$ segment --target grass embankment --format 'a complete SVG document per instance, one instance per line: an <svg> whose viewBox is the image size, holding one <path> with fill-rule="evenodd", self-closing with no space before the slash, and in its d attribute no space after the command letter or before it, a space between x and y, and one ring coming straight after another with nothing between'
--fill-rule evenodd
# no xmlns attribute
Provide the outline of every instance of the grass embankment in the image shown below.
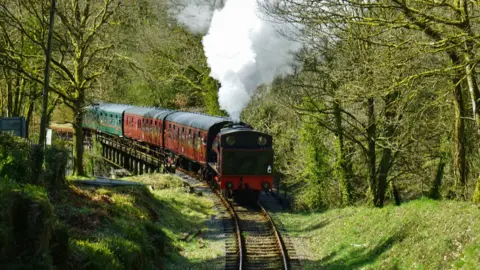
<svg viewBox="0 0 480 270"><path fill-rule="evenodd" d="M182 180L175 176L167 175L148 175L127 179L131 181L143 182L154 188L152 192L146 187L136 187L132 186L122 187L82 188L71 186L68 198L55 207L60 218L67 221L69 226L75 231L71 240L72 258L77 261L76 265L84 265L88 263L99 269L150 269L154 267L166 269L186 269L190 267L197 269L209 269L213 260L221 257L223 247L220 242L216 242L204 237L208 230L206 222L213 213L213 205L211 201L194 193L190 193L185 188Z"/></svg>
<svg viewBox="0 0 480 270"><path fill-rule="evenodd" d="M0 256L0 265L9 269L31 267L38 269L47 269L53 266L58 269L189 269L212 269L212 263L217 263L222 258L223 246L221 242L210 239L206 222L213 213L213 203L206 198L190 191L179 177L168 175L147 175L128 179L132 181L147 182L153 189L146 186L94 187L69 185L65 188L52 192L36 186L2 185L4 198L0 200L0 205L12 211L0 211L4 216L13 218L0 221L2 226L0 244L3 248L2 254L6 257ZM23 222L16 217L14 212L29 211ZM21 250L30 245L33 249L27 254ZM17 225L24 223L28 225L18 232ZM10 253L16 257L8 257ZM36 213L42 213L37 218Z"/></svg>
<svg viewBox="0 0 480 270"><path fill-rule="evenodd" d="M359 207L331 210L324 213L312 214L296 214L280 213L275 215L276 219L284 224L285 228L293 239L299 251L308 256L303 262L306 269L443 269L447 268L478 269L480 262L480 211L478 206L464 202L421 200L406 203L399 207L389 206L382 209Z"/></svg>

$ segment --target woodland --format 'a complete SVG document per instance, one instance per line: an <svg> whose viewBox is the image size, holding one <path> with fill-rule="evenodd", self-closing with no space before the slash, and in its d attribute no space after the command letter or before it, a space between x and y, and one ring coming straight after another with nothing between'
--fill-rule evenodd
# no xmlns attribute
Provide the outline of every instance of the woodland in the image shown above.
<svg viewBox="0 0 480 270"><path fill-rule="evenodd" d="M314 211L353 205L367 205L382 207L387 204L397 204L422 197L480 202L480 153L477 146L480 139L480 94L477 69L477 47L480 40L480 8L476 2L461 0L382 0L378 1L302 0L260 0L262 13L270 19L301 26L296 35L286 32L281 34L300 41L304 47L294 55L298 65L293 74L276 79L272 85L259 87L240 118L256 129L271 134L274 139L276 181L294 197L295 208ZM194 111L226 116L217 103L219 82L209 76L210 71L202 46L203 33L193 33L171 14L172 6L180 6L185 2L170 0L80 0L76 1L57 1L53 34L48 113L49 120L56 114L65 114L74 127L74 175L85 175L83 156L81 123L83 118L82 107L101 100L111 102ZM0 116L24 116L27 120L31 139L36 137L41 110L42 90L49 19L50 1L22 0L0 0ZM202 0L214 8L224 1Z"/></svg>

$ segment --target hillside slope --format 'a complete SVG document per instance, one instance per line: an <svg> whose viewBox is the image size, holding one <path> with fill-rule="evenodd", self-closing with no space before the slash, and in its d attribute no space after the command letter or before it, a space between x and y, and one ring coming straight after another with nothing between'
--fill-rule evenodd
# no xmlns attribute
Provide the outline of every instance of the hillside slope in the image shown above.
<svg viewBox="0 0 480 270"><path fill-rule="evenodd" d="M389 206L382 209L362 207L355 207L331 210L324 213L306 213L300 214L276 213L275 219L282 223L294 242L298 252L304 256L303 263L306 269L446 269L477 269L480 265L480 210L478 206L470 203L449 201L418 200L407 203L399 207Z"/></svg>
<svg viewBox="0 0 480 270"><path fill-rule="evenodd" d="M50 191L38 186L28 185L21 185L0 178L0 269L81 269L189 269L211 269L223 266L223 240L213 237L220 228L210 226L210 217L215 214L212 202L206 197L192 191L179 177L172 175L144 175L131 178L129 180L147 184L143 186L87 186L79 184L70 184L61 189Z"/></svg>

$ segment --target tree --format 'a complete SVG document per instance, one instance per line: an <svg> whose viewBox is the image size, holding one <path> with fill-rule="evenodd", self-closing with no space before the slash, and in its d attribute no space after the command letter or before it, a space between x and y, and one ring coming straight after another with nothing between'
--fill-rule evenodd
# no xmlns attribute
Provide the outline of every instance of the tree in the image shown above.
<svg viewBox="0 0 480 270"><path fill-rule="evenodd" d="M443 78L450 78L449 87L444 91L453 93L456 114L454 124L454 145L453 166L456 177L455 188L460 197L466 197L465 189L468 180L467 159L467 122L468 117L466 104L464 100L466 92L470 92L472 115L476 122L478 128L479 103L478 88L475 76L475 68L477 61L475 50L475 45L478 38L476 32L478 20L474 15L477 8L474 4L466 1L404 1L400 0L365 2L361 1L351 1L347 3L336 0L320 1L298 1L284 0L282 1L267 1L265 8L270 14L285 21L304 25L304 31L310 35L328 34L334 36L337 41L343 40L348 36L377 48L388 47L400 53L408 50L420 56L427 54L437 61L430 61L431 65L422 69L416 69L414 73L405 73L395 79L394 86L389 89L405 86L409 87L412 81L418 82L432 77ZM391 155L385 148L381 157L389 160ZM387 168L388 163L380 160L381 168ZM383 175L379 183L383 190L384 182ZM374 126L369 123L370 133L374 132ZM374 151L370 151L371 161L374 161ZM409 47L417 48L417 52L412 51ZM396 114L387 113L386 118ZM370 100L372 109L375 100ZM387 102L395 105L397 101ZM390 95L386 101L395 96Z"/></svg>
<svg viewBox="0 0 480 270"><path fill-rule="evenodd" d="M83 109L86 103L88 93L94 86L96 80L106 72L115 56L110 54L114 41L106 39L107 28L111 26L115 14L121 6L122 0L84 0L82 1L70 1L58 3L56 13L59 19L54 30L54 47L52 55L52 74L50 90L57 94L74 113L73 125L74 133L74 165L73 173L80 175L84 174L83 165L83 133L82 129ZM13 60L17 70L32 80L39 82L43 80L38 71L22 64L18 58L24 57L29 61L39 61L46 52L45 35L48 24L47 16L48 6L44 1L22 0L0 2L0 14L6 18L3 24L8 24L28 39L36 49L36 53L27 55L14 49L9 49L4 52L9 58Z"/></svg>

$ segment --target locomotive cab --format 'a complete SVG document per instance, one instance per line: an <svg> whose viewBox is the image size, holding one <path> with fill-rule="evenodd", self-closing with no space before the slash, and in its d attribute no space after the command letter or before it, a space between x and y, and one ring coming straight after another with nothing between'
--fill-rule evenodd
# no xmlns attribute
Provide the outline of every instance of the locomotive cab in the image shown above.
<svg viewBox="0 0 480 270"><path fill-rule="evenodd" d="M217 158L216 169L219 175L220 189L229 191L230 195L239 192L249 192L257 195L261 190L270 191L273 183L273 160L272 137L269 135L255 131L250 128L243 126L234 126L229 128L225 128L220 131L216 137L212 146L213 150L217 153Z"/></svg>

